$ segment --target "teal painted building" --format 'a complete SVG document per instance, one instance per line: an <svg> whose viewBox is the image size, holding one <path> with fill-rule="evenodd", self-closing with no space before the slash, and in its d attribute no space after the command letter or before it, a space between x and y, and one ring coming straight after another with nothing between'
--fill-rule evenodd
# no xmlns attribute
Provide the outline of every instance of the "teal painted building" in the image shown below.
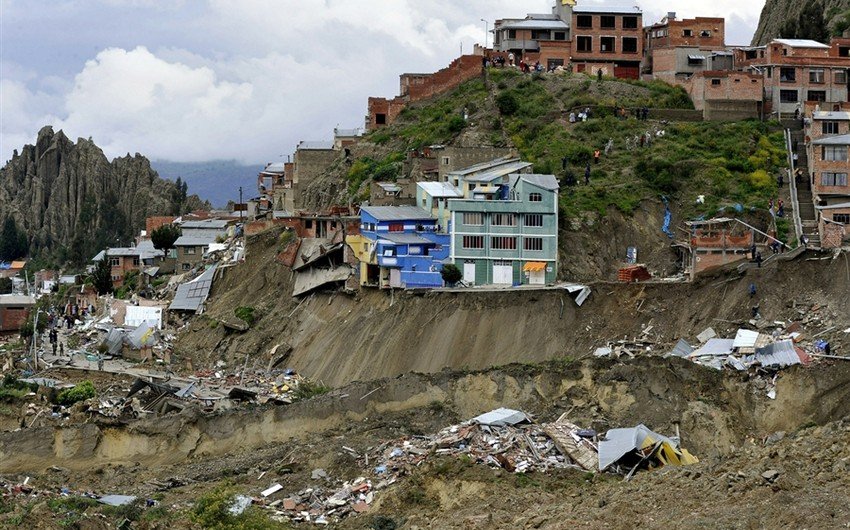
<svg viewBox="0 0 850 530"><path fill-rule="evenodd" d="M558 181L553 175L526 174L512 174L485 183L473 182L462 182L464 198L447 200L450 215L451 237L450 259L462 271L464 282L471 285L542 285L554 283L557 277L558 235Z"/></svg>

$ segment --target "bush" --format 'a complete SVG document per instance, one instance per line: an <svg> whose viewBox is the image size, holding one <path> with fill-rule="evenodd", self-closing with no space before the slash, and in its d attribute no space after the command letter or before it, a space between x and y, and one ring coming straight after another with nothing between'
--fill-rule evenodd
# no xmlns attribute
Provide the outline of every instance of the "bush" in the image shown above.
<svg viewBox="0 0 850 530"><path fill-rule="evenodd" d="M441 274L443 281L448 285L454 285L459 282L462 278L462 273L458 267L454 264L445 264L442 269Z"/></svg>
<svg viewBox="0 0 850 530"><path fill-rule="evenodd" d="M496 99L496 104L501 114L508 116L515 114L519 108L519 104L516 98L512 92L508 91L499 94Z"/></svg>
<svg viewBox="0 0 850 530"><path fill-rule="evenodd" d="M236 308L234 312L236 317L244 321L249 325L253 325L256 319L255 314L255 310L253 307L245 306L241 306Z"/></svg>
<svg viewBox="0 0 850 530"><path fill-rule="evenodd" d="M759 169L747 175L747 181L753 188L760 189L770 187L773 181L768 173L764 169Z"/></svg>
<svg viewBox="0 0 850 530"><path fill-rule="evenodd" d="M296 400L302 400L328 393L332 389L320 383L304 380L294 389L293 396Z"/></svg>
<svg viewBox="0 0 850 530"><path fill-rule="evenodd" d="M70 389L66 389L60 392L57 397L57 403L64 406L70 406L77 402L93 398L96 396L96 391L92 382L87 380Z"/></svg>
<svg viewBox="0 0 850 530"><path fill-rule="evenodd" d="M205 529L214 530L287 530L288 525L271 520L260 510L250 506L240 515L235 515L229 511L235 500L235 493L231 488L220 487L200 497L191 515L193 521Z"/></svg>

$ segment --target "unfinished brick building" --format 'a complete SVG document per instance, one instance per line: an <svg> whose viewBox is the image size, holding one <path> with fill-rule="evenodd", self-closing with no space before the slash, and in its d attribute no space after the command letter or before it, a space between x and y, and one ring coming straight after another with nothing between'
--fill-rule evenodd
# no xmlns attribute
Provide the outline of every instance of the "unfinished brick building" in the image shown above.
<svg viewBox="0 0 850 530"><path fill-rule="evenodd" d="M734 120L757 119L762 117L762 106L764 85L762 77L753 73L724 70L699 72L693 75L684 85L692 99L695 109L703 111L705 120Z"/></svg>
<svg viewBox="0 0 850 530"><path fill-rule="evenodd" d="M588 5L572 7L572 46L574 69L578 72L595 73L600 70L606 75L622 78L639 79L644 37L642 22L642 11L637 7L619 7L600 5Z"/></svg>

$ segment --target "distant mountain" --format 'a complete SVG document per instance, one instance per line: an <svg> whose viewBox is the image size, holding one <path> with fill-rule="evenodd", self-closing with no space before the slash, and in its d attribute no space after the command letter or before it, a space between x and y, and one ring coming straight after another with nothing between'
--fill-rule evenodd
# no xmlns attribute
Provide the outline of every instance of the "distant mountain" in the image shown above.
<svg viewBox="0 0 850 530"><path fill-rule="evenodd" d="M210 206L193 195L187 196L185 188L181 189L172 182L158 177L147 158L137 153L109 161L100 148L89 139L79 138L75 144L61 130L55 133L49 125L39 131L35 145L24 145L19 155L16 149L12 158L0 171L0 221L13 220L15 230L25 235L29 255L60 263L84 263L106 246L127 245L144 225L147 216L172 215Z"/></svg>
<svg viewBox="0 0 850 530"><path fill-rule="evenodd" d="M243 165L234 160L218 160L194 163L184 163L158 160L152 162L152 166L161 176L170 180L175 180L179 177L189 185L189 189L211 203L216 207L223 207L231 200L235 202L239 200L239 187L243 187L243 199L248 199L257 195L257 175L263 169L264 165Z"/></svg>

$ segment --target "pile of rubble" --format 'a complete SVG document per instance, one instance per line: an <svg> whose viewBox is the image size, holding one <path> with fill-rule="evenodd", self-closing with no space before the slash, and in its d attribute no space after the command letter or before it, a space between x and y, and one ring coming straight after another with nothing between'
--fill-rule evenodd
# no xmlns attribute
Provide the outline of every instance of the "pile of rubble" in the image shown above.
<svg viewBox="0 0 850 530"><path fill-rule="evenodd" d="M391 441L369 448L362 454L347 446L341 449L354 458L367 475L332 487L326 487L330 481L325 471L320 469L312 471L312 480L322 480L325 485L311 487L270 500L284 488L276 483L255 497L239 496L231 508L240 514L251 502L273 513L271 517L279 521L306 522L323 525L337 522L350 515L368 511L377 492L393 484L435 456L452 456L518 474L534 472L545 473L560 469L573 469L585 472L609 472L630 478L639 469L652 469L666 465L687 465L699 461L679 445L678 439L662 436L641 425L631 428L613 429L601 436L591 429L584 429L568 421L566 413L555 422L538 424L522 411L500 408L459 424L448 427L431 436L413 436Z"/></svg>

